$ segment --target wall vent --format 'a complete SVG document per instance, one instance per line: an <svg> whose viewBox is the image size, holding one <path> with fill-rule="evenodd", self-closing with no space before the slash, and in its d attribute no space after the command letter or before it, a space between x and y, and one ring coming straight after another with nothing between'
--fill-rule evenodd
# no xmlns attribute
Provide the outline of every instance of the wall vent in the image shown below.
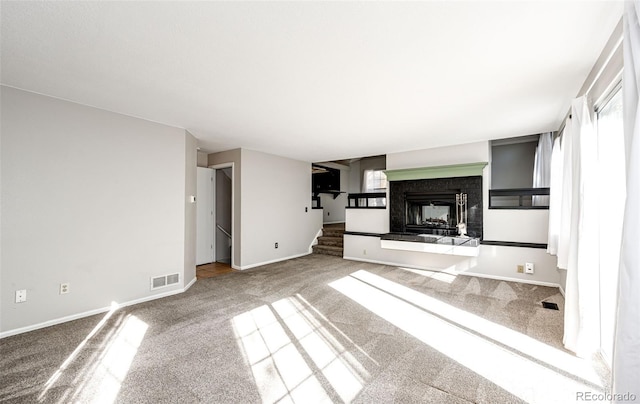
<svg viewBox="0 0 640 404"><path fill-rule="evenodd" d="M179 283L179 272L174 274L170 274L151 278L151 290L157 289Z"/></svg>
<svg viewBox="0 0 640 404"><path fill-rule="evenodd" d="M167 281L167 285L175 284L179 282L179 274L176 273L176 274L167 275L166 279Z"/></svg>

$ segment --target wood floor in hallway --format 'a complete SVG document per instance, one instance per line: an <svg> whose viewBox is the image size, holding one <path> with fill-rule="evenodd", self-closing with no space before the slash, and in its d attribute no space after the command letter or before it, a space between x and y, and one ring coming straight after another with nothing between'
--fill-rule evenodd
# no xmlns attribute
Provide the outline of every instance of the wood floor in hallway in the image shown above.
<svg viewBox="0 0 640 404"><path fill-rule="evenodd" d="M233 272L234 270L229 264L217 262L212 263L200 265L196 267L196 275L197 279L201 279L214 277L226 273Z"/></svg>

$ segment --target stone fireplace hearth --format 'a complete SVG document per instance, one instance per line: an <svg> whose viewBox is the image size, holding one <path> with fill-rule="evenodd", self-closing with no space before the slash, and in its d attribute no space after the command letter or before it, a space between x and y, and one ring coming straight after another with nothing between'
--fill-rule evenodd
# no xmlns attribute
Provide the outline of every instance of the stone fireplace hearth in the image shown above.
<svg viewBox="0 0 640 404"><path fill-rule="evenodd" d="M467 194L467 234L471 237L482 239L483 208L482 203L482 176L461 177L395 181L390 182L389 202L390 216L390 231L401 233L432 234L446 236L457 236L456 201L456 194Z"/></svg>

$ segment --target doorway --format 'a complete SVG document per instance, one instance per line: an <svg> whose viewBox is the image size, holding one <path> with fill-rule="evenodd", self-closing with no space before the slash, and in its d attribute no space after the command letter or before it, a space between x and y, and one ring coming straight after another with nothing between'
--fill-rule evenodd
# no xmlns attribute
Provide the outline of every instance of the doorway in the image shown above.
<svg viewBox="0 0 640 404"><path fill-rule="evenodd" d="M234 208L233 204L234 198L233 192L234 186L233 163L228 163L207 168L197 167L197 226L196 271L198 278L207 277L231 271L234 262L233 255L233 245L234 223L233 216Z"/></svg>
<svg viewBox="0 0 640 404"><path fill-rule="evenodd" d="M214 232L215 248L215 261L221 263L232 264L233 236L233 171L233 166L228 166L214 169L215 173L215 178L214 182L215 186L214 218L215 222Z"/></svg>

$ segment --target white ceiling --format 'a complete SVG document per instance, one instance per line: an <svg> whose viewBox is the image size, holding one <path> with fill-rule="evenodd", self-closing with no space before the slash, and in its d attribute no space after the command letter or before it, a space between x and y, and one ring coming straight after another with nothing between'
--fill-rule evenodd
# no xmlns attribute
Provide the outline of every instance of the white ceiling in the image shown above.
<svg viewBox="0 0 640 404"><path fill-rule="evenodd" d="M322 161L388 153L556 130L623 12L621 2L605 1L336 2L1 2L1 80L3 84L183 128L196 135L203 150L212 152L242 147L308 161Z"/></svg>

